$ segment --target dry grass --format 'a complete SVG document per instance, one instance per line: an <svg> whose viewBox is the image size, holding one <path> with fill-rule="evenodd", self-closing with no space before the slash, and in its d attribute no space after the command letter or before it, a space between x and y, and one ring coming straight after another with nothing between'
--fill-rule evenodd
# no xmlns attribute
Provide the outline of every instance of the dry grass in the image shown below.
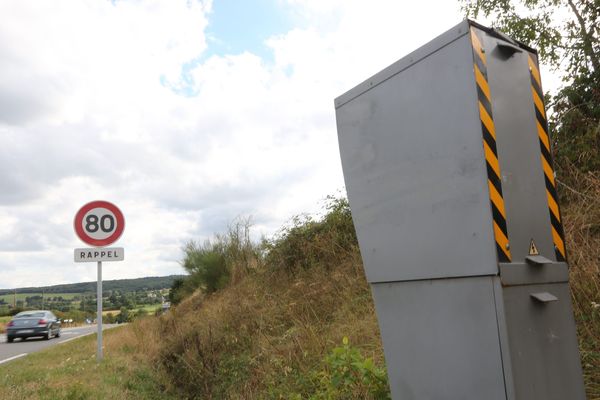
<svg viewBox="0 0 600 400"><path fill-rule="evenodd" d="M319 260L310 266L292 269L272 267L274 263L258 267L226 288L208 296L197 292L167 314L155 319L146 319L135 322L106 345L118 349L128 348L142 362L156 366L156 372L168 377L170 389L182 398L240 398L290 398L295 394L306 398L314 392L318 384L316 372L322 369L322 359L333 348L340 345L345 336L368 357L372 357L379 366L384 364L377 322L369 289L364 274L349 214L322 224L311 222L308 229L294 229L294 246L284 246L279 255L287 260L308 257ZM344 240L332 237L337 229L351 229L353 233ZM272 246L281 246L281 239Z"/></svg>
<svg viewBox="0 0 600 400"><path fill-rule="evenodd" d="M561 191L565 198L564 205L562 209L570 270L570 277L574 312L577 324L580 352L586 385L587 394L589 399L600 399L600 220L600 176L590 173L582 174L573 169L568 177L570 182L576 182L577 189L562 184Z"/></svg>
<svg viewBox="0 0 600 400"><path fill-rule="evenodd" d="M293 277L281 271L270 275L265 272L249 277L205 300L199 292L180 305L173 313L160 317L159 325L148 319L137 321L106 345L115 348L130 348L132 353L157 367L171 382L170 387L183 398L194 392L200 398L286 398L291 392L306 395L314 389L315 382L310 379L311 372L320 368L322 358L346 336L381 365L383 361L376 319L369 291L361 270L354 264L349 262L333 271L320 270L304 271Z"/></svg>

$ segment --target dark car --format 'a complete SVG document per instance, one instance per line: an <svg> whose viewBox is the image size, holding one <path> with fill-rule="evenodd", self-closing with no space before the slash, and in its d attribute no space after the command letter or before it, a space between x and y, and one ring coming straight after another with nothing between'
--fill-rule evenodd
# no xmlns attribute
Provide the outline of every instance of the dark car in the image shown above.
<svg viewBox="0 0 600 400"><path fill-rule="evenodd" d="M7 342L12 342L16 338L21 338L24 340L29 337L42 337L47 340L53 337L60 337L61 329L61 322L52 312L43 310L36 310L34 311L27 311L21 312L14 316L6 327Z"/></svg>

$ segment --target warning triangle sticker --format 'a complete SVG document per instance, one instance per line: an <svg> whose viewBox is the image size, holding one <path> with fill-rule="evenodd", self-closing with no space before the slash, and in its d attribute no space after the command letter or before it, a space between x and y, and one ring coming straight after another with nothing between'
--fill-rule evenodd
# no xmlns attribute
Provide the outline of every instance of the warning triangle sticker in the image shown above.
<svg viewBox="0 0 600 400"><path fill-rule="evenodd" d="M529 255L539 255L539 252L534 242L533 237L530 242L529 253Z"/></svg>

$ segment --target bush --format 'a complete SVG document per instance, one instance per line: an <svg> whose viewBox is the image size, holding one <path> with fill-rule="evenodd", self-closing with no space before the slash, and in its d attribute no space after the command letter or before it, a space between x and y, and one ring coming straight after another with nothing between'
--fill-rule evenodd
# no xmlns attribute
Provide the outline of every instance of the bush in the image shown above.
<svg viewBox="0 0 600 400"><path fill-rule="evenodd" d="M221 242L213 243L207 241L201 245L191 240L185 245L184 250L185 255L183 263L183 267L190 273L191 278L191 282L205 290L206 292L211 293L223 287L227 284L229 277L229 271L227 267L224 249Z"/></svg>
<svg viewBox="0 0 600 400"><path fill-rule="evenodd" d="M13 316L25 310L24 308L20 307L16 307L12 309L11 309L8 314L11 316Z"/></svg>
<svg viewBox="0 0 600 400"><path fill-rule="evenodd" d="M595 172L600 172L600 70L592 74L588 74L574 78L572 84L562 89L555 98L553 104L554 114L551 120L551 131L553 135L554 154L559 175L563 175L564 169L575 167L580 173ZM569 181L569 185L577 185L576 181Z"/></svg>
<svg viewBox="0 0 600 400"><path fill-rule="evenodd" d="M116 322L116 319L113 313L107 313L107 314L103 316L103 322L108 324L112 324Z"/></svg>
<svg viewBox="0 0 600 400"><path fill-rule="evenodd" d="M173 282L168 295L169 302L173 305L179 304L186 294L185 291L185 278L176 278Z"/></svg>
<svg viewBox="0 0 600 400"><path fill-rule="evenodd" d="M324 399L328 400L341 399L391 399L387 379L387 374L384 368L377 367L371 358L364 358L358 349L350 346L348 338L344 336L342 346L334 348L324 361L326 367L318 374L320 385L319 390L310 398L316 400Z"/></svg>
<svg viewBox="0 0 600 400"><path fill-rule="evenodd" d="M131 322L131 316L128 309L124 307L121 307L120 312L116 317L114 322L121 323Z"/></svg>
<svg viewBox="0 0 600 400"><path fill-rule="evenodd" d="M291 273L300 269L306 269L316 265L335 265L344 259L358 253L358 244L350 209L348 199L327 196L325 207L326 213L322 219L316 220L309 216L297 216L292 219L291 225L282 229L273 240L263 243L267 253L265 264L273 268L285 270Z"/></svg>
<svg viewBox="0 0 600 400"><path fill-rule="evenodd" d="M231 224L226 234L218 234L212 239L201 243L191 240L183 247L184 257L181 263L189 275L182 279L176 279L173 283L169 294L169 298L172 304L177 304L198 289L202 290L206 293L213 293L225 287L231 282L238 282L249 273L255 270L261 264L262 254L260 246L250 240L250 228L251 224L249 219L238 219Z"/></svg>

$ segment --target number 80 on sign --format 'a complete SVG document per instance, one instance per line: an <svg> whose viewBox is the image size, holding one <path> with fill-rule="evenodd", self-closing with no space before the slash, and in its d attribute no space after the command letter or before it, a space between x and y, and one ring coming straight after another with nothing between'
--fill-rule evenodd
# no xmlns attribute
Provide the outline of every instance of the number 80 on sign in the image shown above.
<svg viewBox="0 0 600 400"><path fill-rule="evenodd" d="M122 235L125 225L124 217L118 207L111 203L106 201L93 201L83 206L77 213L75 217L74 224L75 231L78 237L84 242L92 246L101 247L107 246L115 242Z"/></svg>

